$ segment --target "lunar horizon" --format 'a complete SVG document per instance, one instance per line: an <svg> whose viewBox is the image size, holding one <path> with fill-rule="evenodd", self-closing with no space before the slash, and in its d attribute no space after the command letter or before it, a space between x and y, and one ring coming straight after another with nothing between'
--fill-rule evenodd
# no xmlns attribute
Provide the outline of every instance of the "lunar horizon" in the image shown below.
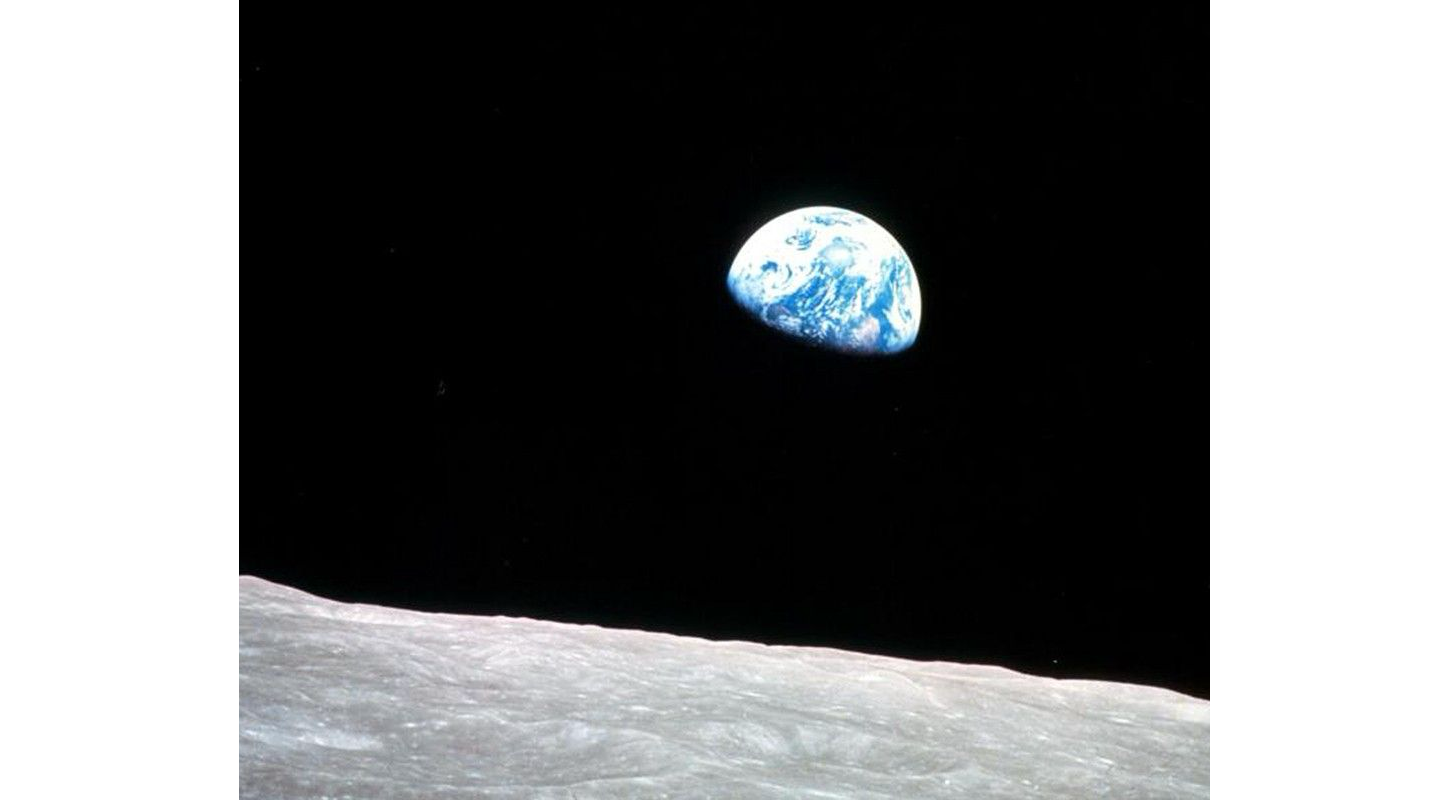
<svg viewBox="0 0 1449 800"><path fill-rule="evenodd" d="M989 666L913 661L823 648L776 646L504 617L436 614L334 602L257 578L240 579L240 797L553 798L627 797L1078 798L1089 796L1208 798L1209 703L1164 689L1117 683L1039 678Z"/></svg>

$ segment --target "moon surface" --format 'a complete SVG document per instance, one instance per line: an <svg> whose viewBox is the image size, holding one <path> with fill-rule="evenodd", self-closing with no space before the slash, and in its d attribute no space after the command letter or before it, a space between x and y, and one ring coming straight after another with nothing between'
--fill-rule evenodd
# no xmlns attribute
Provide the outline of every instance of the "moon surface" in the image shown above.
<svg viewBox="0 0 1449 800"><path fill-rule="evenodd" d="M726 283L738 304L766 325L814 344L840 351L863 354L894 354L908 349L917 339L921 318L921 294L914 268L904 249L883 227L861 214L841 208L820 206L798 209L772 219L749 238L734 259Z"/></svg>
<svg viewBox="0 0 1449 800"><path fill-rule="evenodd" d="M1042 679L992 667L911 661L822 648L771 646L512 618L432 614L333 602L256 578L239 579L239 720L240 798L255 798L746 798L1207 798L1209 794L1209 703L1162 689L1115 683Z"/></svg>

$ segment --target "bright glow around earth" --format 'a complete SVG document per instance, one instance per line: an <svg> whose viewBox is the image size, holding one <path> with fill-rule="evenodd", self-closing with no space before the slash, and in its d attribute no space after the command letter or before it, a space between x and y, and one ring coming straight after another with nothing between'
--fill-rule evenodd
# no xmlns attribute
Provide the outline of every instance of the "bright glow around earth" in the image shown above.
<svg viewBox="0 0 1449 800"><path fill-rule="evenodd" d="M901 245L881 226L861 214L834 207L818 206L799 209L774 218L751 236L736 256L728 274L728 286L738 304L769 326L809 342L840 351L865 354L895 354L912 346L920 328L921 300L919 285L911 262Z"/></svg>

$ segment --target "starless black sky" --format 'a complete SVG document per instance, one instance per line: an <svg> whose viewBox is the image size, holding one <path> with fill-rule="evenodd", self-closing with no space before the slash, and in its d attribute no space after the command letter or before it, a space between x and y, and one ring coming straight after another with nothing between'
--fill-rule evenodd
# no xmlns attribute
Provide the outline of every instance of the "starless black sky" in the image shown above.
<svg viewBox="0 0 1449 800"><path fill-rule="evenodd" d="M457 15L415 9L249 12L243 44L246 369L241 570L339 599L466 613L494 613L1002 665L1038 674L1134 681L1208 695L1208 556L1205 493L1204 147L1207 115L1205 9L1113 17L1040 13L1015 17L826 13L818 4L797 14L719 9ZM887 227L912 256L923 293L923 325L916 347L896 359L858 359L810 349L760 327L732 304L723 279L736 250L756 227L783 211L815 203L853 208Z"/></svg>

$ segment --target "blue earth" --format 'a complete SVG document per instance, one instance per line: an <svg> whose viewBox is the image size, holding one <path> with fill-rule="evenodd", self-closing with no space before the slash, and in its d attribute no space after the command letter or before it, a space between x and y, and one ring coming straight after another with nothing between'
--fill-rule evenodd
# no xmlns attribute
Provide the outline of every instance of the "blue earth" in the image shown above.
<svg viewBox="0 0 1449 800"><path fill-rule="evenodd" d="M809 207L785 213L762 226L742 247L731 266L727 281L732 296L745 310L770 327L814 344L840 351L864 354L896 354L910 347L916 339L920 323L920 291L913 267L901 245L882 227L861 214L834 207Z"/></svg>

